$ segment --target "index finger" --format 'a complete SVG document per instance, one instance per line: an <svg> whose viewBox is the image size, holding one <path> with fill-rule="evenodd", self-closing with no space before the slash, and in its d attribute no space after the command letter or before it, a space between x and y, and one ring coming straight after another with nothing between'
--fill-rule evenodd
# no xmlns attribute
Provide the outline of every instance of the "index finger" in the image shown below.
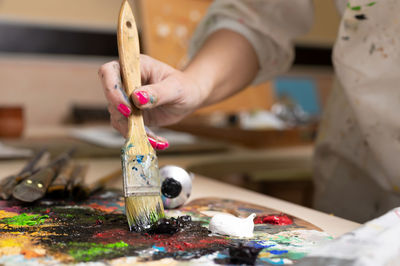
<svg viewBox="0 0 400 266"><path fill-rule="evenodd" d="M101 66L99 70L99 74L102 84L105 95L109 102L116 107L122 104L127 105L125 106L130 106L130 102L124 90L121 78L120 67L119 63L116 61L112 61Z"/></svg>

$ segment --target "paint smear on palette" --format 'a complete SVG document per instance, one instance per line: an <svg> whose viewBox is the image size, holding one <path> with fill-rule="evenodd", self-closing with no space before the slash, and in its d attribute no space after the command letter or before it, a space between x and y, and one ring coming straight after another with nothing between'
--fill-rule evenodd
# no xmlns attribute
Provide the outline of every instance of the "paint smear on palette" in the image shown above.
<svg viewBox="0 0 400 266"><path fill-rule="evenodd" d="M156 260L167 258L173 258L177 260L188 260L200 257L227 248L230 242L223 237L209 236L209 231L200 222L192 221L190 215L178 218L162 219L146 233L133 233L128 230L125 214L100 211L92 208L73 206L36 206L29 209L29 214L24 213L0 219L0 231L2 235L1 244L2 255L18 255L25 254L25 258L37 256L22 246L17 246L23 243L15 238L15 234L24 234L29 237L29 243L37 243L45 248L47 252L37 253L43 257L45 254L59 258L65 263L76 262L84 262L108 260L126 256L139 256L139 261ZM38 231L43 232L37 235Z"/></svg>
<svg viewBox="0 0 400 266"><path fill-rule="evenodd" d="M34 205L21 207L15 202L0 202L0 263L5 265L26 264L36 265L43 264L52 264L95 263L99 265L113 265L141 263L160 265L183 264L230 264L279 263L287 264L296 262L318 243L326 241L328 237L325 233L313 230L304 230L286 231L303 228L294 221L292 225L283 226L277 225L255 224L255 237L248 239L244 239L210 234L207 227L211 218L202 214L202 211L223 211L225 204L232 204L224 211L231 210L234 204L243 205L238 203L223 200L212 202L206 200L200 205L193 204L185 209L167 211L168 219L162 219L146 233L130 233L124 213L121 194L106 191L82 203L55 201L47 199ZM265 209L258 210L250 206L248 210L255 210L257 214L266 213ZM244 211L241 216L250 215Z"/></svg>
<svg viewBox="0 0 400 266"><path fill-rule="evenodd" d="M281 214L279 215L275 215L259 216L255 217L254 222L254 224L268 224L281 225L281 226L285 225L289 225L293 224L293 222L287 215Z"/></svg>
<svg viewBox="0 0 400 266"><path fill-rule="evenodd" d="M22 214L7 218L2 219L2 222L8 225L24 226L28 225L29 226L33 226L42 224L50 216L46 215L40 215L36 214L30 215L23 213Z"/></svg>
<svg viewBox="0 0 400 266"><path fill-rule="evenodd" d="M287 231L272 235L265 240L252 242L253 247L261 249L258 257L260 261L275 264L287 264L290 262L297 261L303 258L311 251L317 247L325 244L331 241L333 239L326 233L314 230L295 230L293 231Z"/></svg>

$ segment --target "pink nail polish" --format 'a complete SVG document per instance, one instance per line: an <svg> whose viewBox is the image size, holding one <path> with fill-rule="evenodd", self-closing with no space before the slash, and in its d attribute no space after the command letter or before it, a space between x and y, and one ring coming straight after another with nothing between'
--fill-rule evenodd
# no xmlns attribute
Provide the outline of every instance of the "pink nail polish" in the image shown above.
<svg viewBox="0 0 400 266"><path fill-rule="evenodd" d="M156 148L156 149L161 150L163 150L169 147L169 143L167 142L158 142Z"/></svg>
<svg viewBox="0 0 400 266"><path fill-rule="evenodd" d="M169 143L167 142L158 142L154 139L150 137L148 137L148 139L152 147L157 150L163 150L169 147Z"/></svg>
<svg viewBox="0 0 400 266"><path fill-rule="evenodd" d="M125 116L125 117L129 117L130 113L131 115L131 111L126 105L122 104L119 104L118 108L117 108L119 112Z"/></svg>
<svg viewBox="0 0 400 266"><path fill-rule="evenodd" d="M134 93L136 96L138 100L141 105L147 104L149 102L150 98L147 92L145 91L135 91Z"/></svg>
<svg viewBox="0 0 400 266"><path fill-rule="evenodd" d="M148 139L151 145L154 149L157 149L157 142L152 138L148 137Z"/></svg>

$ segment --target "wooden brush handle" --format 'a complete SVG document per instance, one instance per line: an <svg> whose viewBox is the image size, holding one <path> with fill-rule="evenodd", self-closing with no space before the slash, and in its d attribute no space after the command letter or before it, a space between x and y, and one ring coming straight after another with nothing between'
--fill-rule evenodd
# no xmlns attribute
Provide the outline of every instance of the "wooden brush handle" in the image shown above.
<svg viewBox="0 0 400 266"><path fill-rule="evenodd" d="M125 91L128 97L131 98L133 91L141 86L140 61L140 53L138 33L131 5L128 0L124 0L120 11L117 36L118 36L118 47L121 69L122 78ZM137 144L147 144L147 139L142 114L143 113L132 104L132 112L129 118L128 135L127 134L128 141L133 141Z"/></svg>

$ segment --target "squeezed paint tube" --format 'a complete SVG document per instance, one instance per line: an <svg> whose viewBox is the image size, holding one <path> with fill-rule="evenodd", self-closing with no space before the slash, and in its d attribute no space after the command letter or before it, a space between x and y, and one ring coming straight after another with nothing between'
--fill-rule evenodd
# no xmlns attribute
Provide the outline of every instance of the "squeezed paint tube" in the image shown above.
<svg viewBox="0 0 400 266"><path fill-rule="evenodd" d="M164 207L168 209L176 208L181 206L187 201L191 194L193 174L189 173L182 168L177 166L171 165L167 165L160 168L161 186L161 195Z"/></svg>

